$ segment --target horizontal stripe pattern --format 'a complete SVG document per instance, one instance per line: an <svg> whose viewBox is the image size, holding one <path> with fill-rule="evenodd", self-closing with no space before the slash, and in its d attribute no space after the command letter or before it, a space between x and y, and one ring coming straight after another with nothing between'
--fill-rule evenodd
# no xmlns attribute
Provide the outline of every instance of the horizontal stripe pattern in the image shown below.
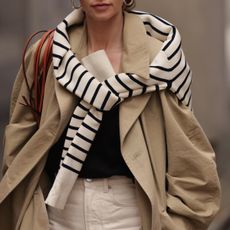
<svg viewBox="0 0 230 230"><path fill-rule="evenodd" d="M69 15L58 25L54 35L53 54L54 74L59 83L69 91L81 99L74 111L68 127L61 159L60 168L48 197L45 203L58 208L63 208L72 186L77 178L89 150L102 121L103 111L108 111L126 99L135 96L160 90L168 89L174 93L182 103L191 108L192 99L191 90L192 74L181 47L181 38L179 33L175 26L160 17L139 11L133 11L129 13L139 16L146 29L146 33L162 41L163 45L160 51L154 59L149 68L149 78L145 79L140 77L134 73L120 73L107 79L103 82L98 81L80 62L72 51L69 42L67 30L71 25L82 23L83 18L81 10L75 10ZM69 181L68 188L65 188L66 180Z"/></svg>

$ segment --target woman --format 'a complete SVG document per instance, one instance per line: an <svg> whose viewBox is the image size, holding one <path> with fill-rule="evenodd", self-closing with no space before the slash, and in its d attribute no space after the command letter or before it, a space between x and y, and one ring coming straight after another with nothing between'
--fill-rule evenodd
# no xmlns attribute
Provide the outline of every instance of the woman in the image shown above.
<svg viewBox="0 0 230 230"><path fill-rule="evenodd" d="M23 96L29 96L21 70L16 80L12 97L11 118L5 134L5 147L4 176L0 185L0 222L2 229L37 229L66 229L141 229L145 230L176 229L206 229L218 210L220 193L214 153L207 139L191 111L191 72L183 54L179 33L175 27L161 18L141 12L127 12L133 5L134 1L110 0L80 0L80 9L76 9L59 24L54 35L52 64L47 75L42 113L39 129L31 111L20 103ZM36 48L37 42L27 54L27 76L32 76L33 64L31 60ZM33 80L29 79L30 85Z"/></svg>

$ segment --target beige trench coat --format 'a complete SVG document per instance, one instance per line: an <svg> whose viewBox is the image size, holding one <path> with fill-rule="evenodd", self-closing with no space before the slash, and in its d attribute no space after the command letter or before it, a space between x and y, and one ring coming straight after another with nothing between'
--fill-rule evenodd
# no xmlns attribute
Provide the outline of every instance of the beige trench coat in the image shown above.
<svg viewBox="0 0 230 230"><path fill-rule="evenodd" d="M120 105L119 117L120 123L120 139L122 156L135 177L136 190L143 223L143 230L193 230L206 229L218 210L219 206L220 188L216 168L214 153L207 139L192 112L178 101L173 94L166 90L128 99ZM5 131L4 164L3 171L4 175L0 184L0 228L6 230L48 230L48 219L44 199L49 189L49 184L43 170L49 149L58 139L66 126L78 100L58 84L53 75L52 66L47 77L44 102L40 128L37 130L35 121L29 109L21 104L23 96L28 96L21 69L15 82L12 97L10 122ZM143 24L138 17L125 13L123 71L136 73L144 78L148 78L149 64L160 49L161 43L157 40L146 35ZM70 32L71 47L80 58L86 54L85 28L75 27ZM32 77L33 65L33 56L37 42L27 54L27 75Z"/></svg>

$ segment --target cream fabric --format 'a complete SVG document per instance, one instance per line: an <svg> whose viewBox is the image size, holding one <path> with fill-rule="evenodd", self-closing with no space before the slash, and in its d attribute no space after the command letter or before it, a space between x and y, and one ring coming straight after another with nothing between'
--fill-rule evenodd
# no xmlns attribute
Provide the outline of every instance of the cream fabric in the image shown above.
<svg viewBox="0 0 230 230"><path fill-rule="evenodd" d="M48 211L50 230L141 230L141 221L140 212L138 207L135 186L132 179L122 176L114 176L110 178L96 179L85 179L79 178L76 182L74 186L64 210L60 210L49 206L47 207Z"/></svg>

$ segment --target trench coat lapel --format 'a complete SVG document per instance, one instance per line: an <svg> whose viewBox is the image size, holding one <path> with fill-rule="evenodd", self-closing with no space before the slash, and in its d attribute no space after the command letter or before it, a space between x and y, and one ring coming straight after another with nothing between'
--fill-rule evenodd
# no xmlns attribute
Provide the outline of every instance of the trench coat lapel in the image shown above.
<svg viewBox="0 0 230 230"><path fill-rule="evenodd" d="M124 32L123 37L124 41L123 48L123 54L122 71L125 72L134 73L145 79L149 79L149 65L152 60L153 56L157 54L158 50L155 50L155 54L150 52L154 51L148 47L149 42L144 25L140 18L136 16L131 14L125 13ZM120 125L120 137L121 145L123 145L126 136L133 124L141 113L146 105L150 97L150 94L143 95L127 99L127 100L120 104L120 111L119 115Z"/></svg>
<svg viewBox="0 0 230 230"><path fill-rule="evenodd" d="M120 124L119 122L120 132L120 139L121 145L125 144L125 138L132 126L145 107L150 97L150 94L146 94L146 95L136 97L128 100L124 102L120 105L119 118Z"/></svg>
<svg viewBox="0 0 230 230"><path fill-rule="evenodd" d="M124 159L134 175L134 176L150 200L152 205L155 203L153 193L155 193L153 179L154 177L148 156L145 140L137 133L142 130L140 130L132 132L132 127L145 108L152 95L153 94L146 94L127 99L120 104L119 117L120 137L121 151ZM161 47L162 43L158 41L154 44L152 40L146 35L146 31L142 21L136 16L129 14L125 16L124 33L124 46L122 71L126 72L135 73L141 77L147 79L149 78L149 66L153 59L158 53ZM138 138L138 144L134 141L129 141ZM153 218L157 221L157 218ZM152 213L153 216L156 214Z"/></svg>

